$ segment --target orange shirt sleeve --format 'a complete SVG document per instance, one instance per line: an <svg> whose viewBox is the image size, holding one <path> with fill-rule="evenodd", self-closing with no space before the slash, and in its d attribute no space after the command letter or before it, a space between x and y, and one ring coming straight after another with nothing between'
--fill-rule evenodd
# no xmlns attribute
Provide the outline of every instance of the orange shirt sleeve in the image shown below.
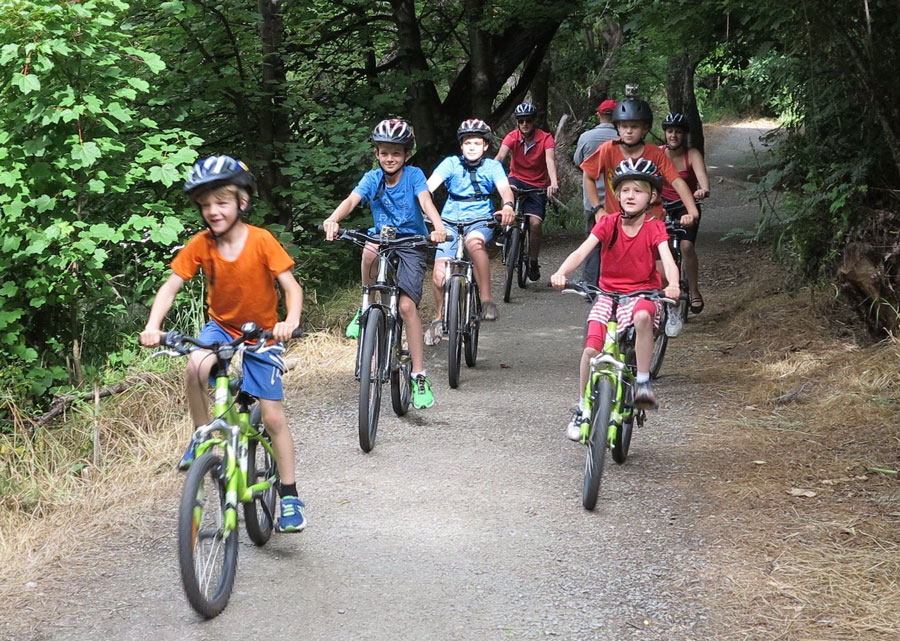
<svg viewBox="0 0 900 641"><path fill-rule="evenodd" d="M192 237L188 242L176 255L171 262L170 266L175 274L186 281L194 277L204 261L208 259L209 255L209 243L208 232L202 232Z"/></svg>

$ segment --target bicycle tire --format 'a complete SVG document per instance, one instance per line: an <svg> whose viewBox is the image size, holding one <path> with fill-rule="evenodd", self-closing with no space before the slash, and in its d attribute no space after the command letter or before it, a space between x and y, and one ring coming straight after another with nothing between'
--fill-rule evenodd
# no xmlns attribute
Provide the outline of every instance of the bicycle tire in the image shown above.
<svg viewBox="0 0 900 641"><path fill-rule="evenodd" d="M451 278L450 291L446 313L448 333L448 376L450 388L458 388L462 356L463 331L461 314L464 303L461 290L461 278Z"/></svg>
<svg viewBox="0 0 900 641"><path fill-rule="evenodd" d="M472 295L475 312L469 320L468 327L464 337L465 355L465 362L468 367L473 367L476 365L482 308L480 297L477 286L477 284L472 284Z"/></svg>
<svg viewBox="0 0 900 641"><path fill-rule="evenodd" d="M623 410L631 410L631 416L623 420L622 424L617 430L616 435L611 450L613 460L618 464L623 464L627 458L633 433L634 415L633 407L624 407ZM629 346L626 350L626 355L625 362L632 370L632 374L636 369L636 355L633 346ZM629 403L631 396L627 395L623 400L623 405Z"/></svg>
<svg viewBox="0 0 900 641"><path fill-rule="evenodd" d="M510 248L507 252L505 258L506 276L503 299L504 302L509 302L511 292L512 284L516 277L515 275L517 270L519 257L519 242L521 231L518 226L512 226L506 240L506 245Z"/></svg>
<svg viewBox="0 0 900 641"><path fill-rule="evenodd" d="M238 533L236 529L226 535L224 529L226 493L222 458L212 452L208 452L193 462L185 479L178 516L178 555L182 585L188 600L195 611L206 618L213 618L222 612L228 603L234 585L238 550ZM204 528L206 515L211 517L211 522Z"/></svg>
<svg viewBox="0 0 900 641"><path fill-rule="evenodd" d="M522 231L520 238L519 250L519 258L517 262L517 284L520 289L524 289L528 282L527 274L528 270L528 265L530 253L530 224L526 219L526 225Z"/></svg>
<svg viewBox="0 0 900 641"><path fill-rule="evenodd" d="M654 330L654 340L650 368L650 372L651 379L657 379L663 362L667 347L668 337L666 330L668 311L664 304L662 318L659 327Z"/></svg>
<svg viewBox="0 0 900 641"><path fill-rule="evenodd" d="M390 380L391 400L393 410L397 416L404 416L408 411L411 400L412 393L410 377L411 373L411 363L408 353L404 354L402 347L403 322L397 319L395 329L394 345L390 351L392 362L395 357L396 361L391 364Z"/></svg>
<svg viewBox="0 0 900 641"><path fill-rule="evenodd" d="M277 499L276 485L274 484L258 496L254 496L252 500L243 504L245 528L250 539L258 546L265 545L270 538L274 528L275 511ZM249 442L247 451L248 461L247 473L248 485L252 485L273 475L277 476L277 466L275 461L266 449L258 440L254 439ZM271 445L271 437L265 430L261 418L261 407L257 404L251 408L250 423Z"/></svg>
<svg viewBox="0 0 900 641"><path fill-rule="evenodd" d="M591 427L589 436L587 440L587 446L582 501L583 507L590 511L595 508L597 501L601 484L607 446L607 435L613 399L613 390L610 380L604 376L599 380L591 418Z"/></svg>
<svg viewBox="0 0 900 641"><path fill-rule="evenodd" d="M360 350L360 384L358 414L358 431L360 448L367 453L374 447L380 411L383 362L385 324L384 313L380 308L374 306L368 309Z"/></svg>

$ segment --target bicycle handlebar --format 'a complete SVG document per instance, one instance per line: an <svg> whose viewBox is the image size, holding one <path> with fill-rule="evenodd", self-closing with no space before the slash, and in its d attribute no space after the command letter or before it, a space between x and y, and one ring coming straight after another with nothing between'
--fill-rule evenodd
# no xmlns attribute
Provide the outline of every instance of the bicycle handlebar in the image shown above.
<svg viewBox="0 0 900 641"><path fill-rule="evenodd" d="M361 247L365 247L369 243L377 243L382 249L387 248L407 247L411 248L418 247L433 247L436 245L427 236L419 235L404 236L397 238L384 238L380 235L370 235L362 229L350 230L352 229L342 229L334 239L346 241ZM318 224L318 231L324 231L323 226Z"/></svg>
<svg viewBox="0 0 900 641"><path fill-rule="evenodd" d="M639 290L627 293L617 292L609 292L604 290L599 287L591 285L583 281L567 281L561 293L574 293L583 297L588 297L592 295L602 295L611 298L621 302L634 297L639 297L646 298L653 301L660 301L672 305L678 304L675 300L665 297L663 290Z"/></svg>
<svg viewBox="0 0 900 641"><path fill-rule="evenodd" d="M223 348L252 351L260 354L275 349L281 349L279 345L265 345L266 341L273 339L272 331L259 329L254 322L247 322L242 327L242 335L228 342L220 342L204 343L196 338L183 335L176 330L169 331L161 339L161 345L170 349L157 351L152 357L165 355L176 356L184 356L197 349L206 349L217 353ZM299 327L291 335L292 339L302 337L303 329ZM245 345L246 341L259 339L255 345Z"/></svg>
<svg viewBox="0 0 900 641"><path fill-rule="evenodd" d="M452 225L458 227L467 227L479 223L485 222L495 224L499 224L499 221L495 215L476 219L461 221L449 221L442 218L442 221L446 224Z"/></svg>
<svg viewBox="0 0 900 641"><path fill-rule="evenodd" d="M518 187L514 185L510 184L512 191L516 194L520 194L525 195L533 193L546 193L547 187L541 188L537 187L525 188Z"/></svg>

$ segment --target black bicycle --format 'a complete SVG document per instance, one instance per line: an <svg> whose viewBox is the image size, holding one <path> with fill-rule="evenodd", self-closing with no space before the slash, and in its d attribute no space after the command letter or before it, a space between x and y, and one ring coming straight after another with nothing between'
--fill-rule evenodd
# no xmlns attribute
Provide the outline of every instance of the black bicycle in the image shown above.
<svg viewBox="0 0 900 641"><path fill-rule="evenodd" d="M661 322L654 332L654 345L650 370L651 379L656 379L659 374L667 348L670 333L674 336L681 331L672 328L679 328L687 320L688 308L687 280L682 265L682 256L680 244L687 234L687 230L675 220L667 220L665 224L669 237L668 244L679 273L679 284L681 291L678 302L673 306L664 305ZM674 315L675 319L670 319L670 315Z"/></svg>
<svg viewBox="0 0 900 641"><path fill-rule="evenodd" d="M505 240L502 247L502 261L506 270L506 277L504 288L503 301L509 303L513 280L516 279L519 288L525 288L528 282L527 275L530 252L530 224L529 217L541 218L535 214L525 213L520 210L521 196L532 193L544 193L546 189L538 188L523 189L513 186L512 188L516 196L515 207L516 219L512 224L504 228Z"/></svg>
<svg viewBox="0 0 900 641"><path fill-rule="evenodd" d="M465 230L472 225L485 222L496 224L496 219L492 216L459 222L444 221L445 225L455 227L458 240L455 257L447 261L443 290L443 315L442 332L448 335L448 376L450 388L458 388L463 354L467 366L472 367L476 365L482 306L478 285L474 277L474 267L465 250Z"/></svg>
<svg viewBox="0 0 900 641"><path fill-rule="evenodd" d="M358 431L360 448L367 453L374 447L380 411L382 384L390 379L392 409L398 417L407 413L411 399L411 362L409 352L403 345L403 322L399 310L400 290L397 283L398 250L434 246L427 236L417 235L397 237L395 227L383 226L379 235L371 236L361 230L341 230L336 239L357 245L365 250L368 245L375 245L378 256L378 270L375 285L364 285L359 323L361 330L357 348L356 377L359 382Z"/></svg>

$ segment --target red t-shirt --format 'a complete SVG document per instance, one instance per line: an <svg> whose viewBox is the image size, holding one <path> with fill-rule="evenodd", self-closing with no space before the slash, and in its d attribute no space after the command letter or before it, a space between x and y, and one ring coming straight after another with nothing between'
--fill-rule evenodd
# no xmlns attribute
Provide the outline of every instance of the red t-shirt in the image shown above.
<svg viewBox="0 0 900 641"><path fill-rule="evenodd" d="M689 149L684 153L685 165L685 170L678 172L680 177L686 181L689 189L692 193L698 189L698 180L691 164ZM661 194L662 199L668 201L681 200L678 194L668 181L665 181ZM666 145L661 145L660 148L665 154Z"/></svg>
<svg viewBox="0 0 900 641"><path fill-rule="evenodd" d="M581 163L580 168L588 174L595 181L604 176L606 204L604 208L607 212L619 211L621 207L615 196L612 181L615 169L626 157L623 153L620 141L609 141L604 143L590 156ZM654 162L657 166L665 182L670 184L680 176L664 152L655 146L645 144L641 157ZM651 215L655 218L662 218L664 214L662 204L658 201L651 206Z"/></svg>
<svg viewBox="0 0 900 641"><path fill-rule="evenodd" d="M502 144L510 149L510 166L509 177L518 179L530 185L537 187L547 187L550 183L546 160L546 149L555 149L555 142L552 135L540 129L536 129L531 142L527 147L520 131L515 128L504 137Z"/></svg>
<svg viewBox="0 0 900 641"><path fill-rule="evenodd" d="M622 227L620 213L603 216L592 228L591 233L600 240L601 245L599 286L606 291L626 293L634 291L661 288L661 277L656 268L656 261L659 257L658 244L668 242L668 236L664 222L646 216L637 234L633 237L629 237ZM615 227L618 227L615 242L610 250L608 247Z"/></svg>
<svg viewBox="0 0 900 641"><path fill-rule="evenodd" d="M277 322L277 292L275 288L275 277L294 267L294 261L269 231L248 224L248 235L242 251L234 261L225 260L219 253L214 239L208 230L197 234L180 250L171 263L172 272L184 280L190 280L202 266L207 281L208 289L207 302L209 316L236 338L241 335L240 326L251 320L263 329L271 331Z"/></svg>

